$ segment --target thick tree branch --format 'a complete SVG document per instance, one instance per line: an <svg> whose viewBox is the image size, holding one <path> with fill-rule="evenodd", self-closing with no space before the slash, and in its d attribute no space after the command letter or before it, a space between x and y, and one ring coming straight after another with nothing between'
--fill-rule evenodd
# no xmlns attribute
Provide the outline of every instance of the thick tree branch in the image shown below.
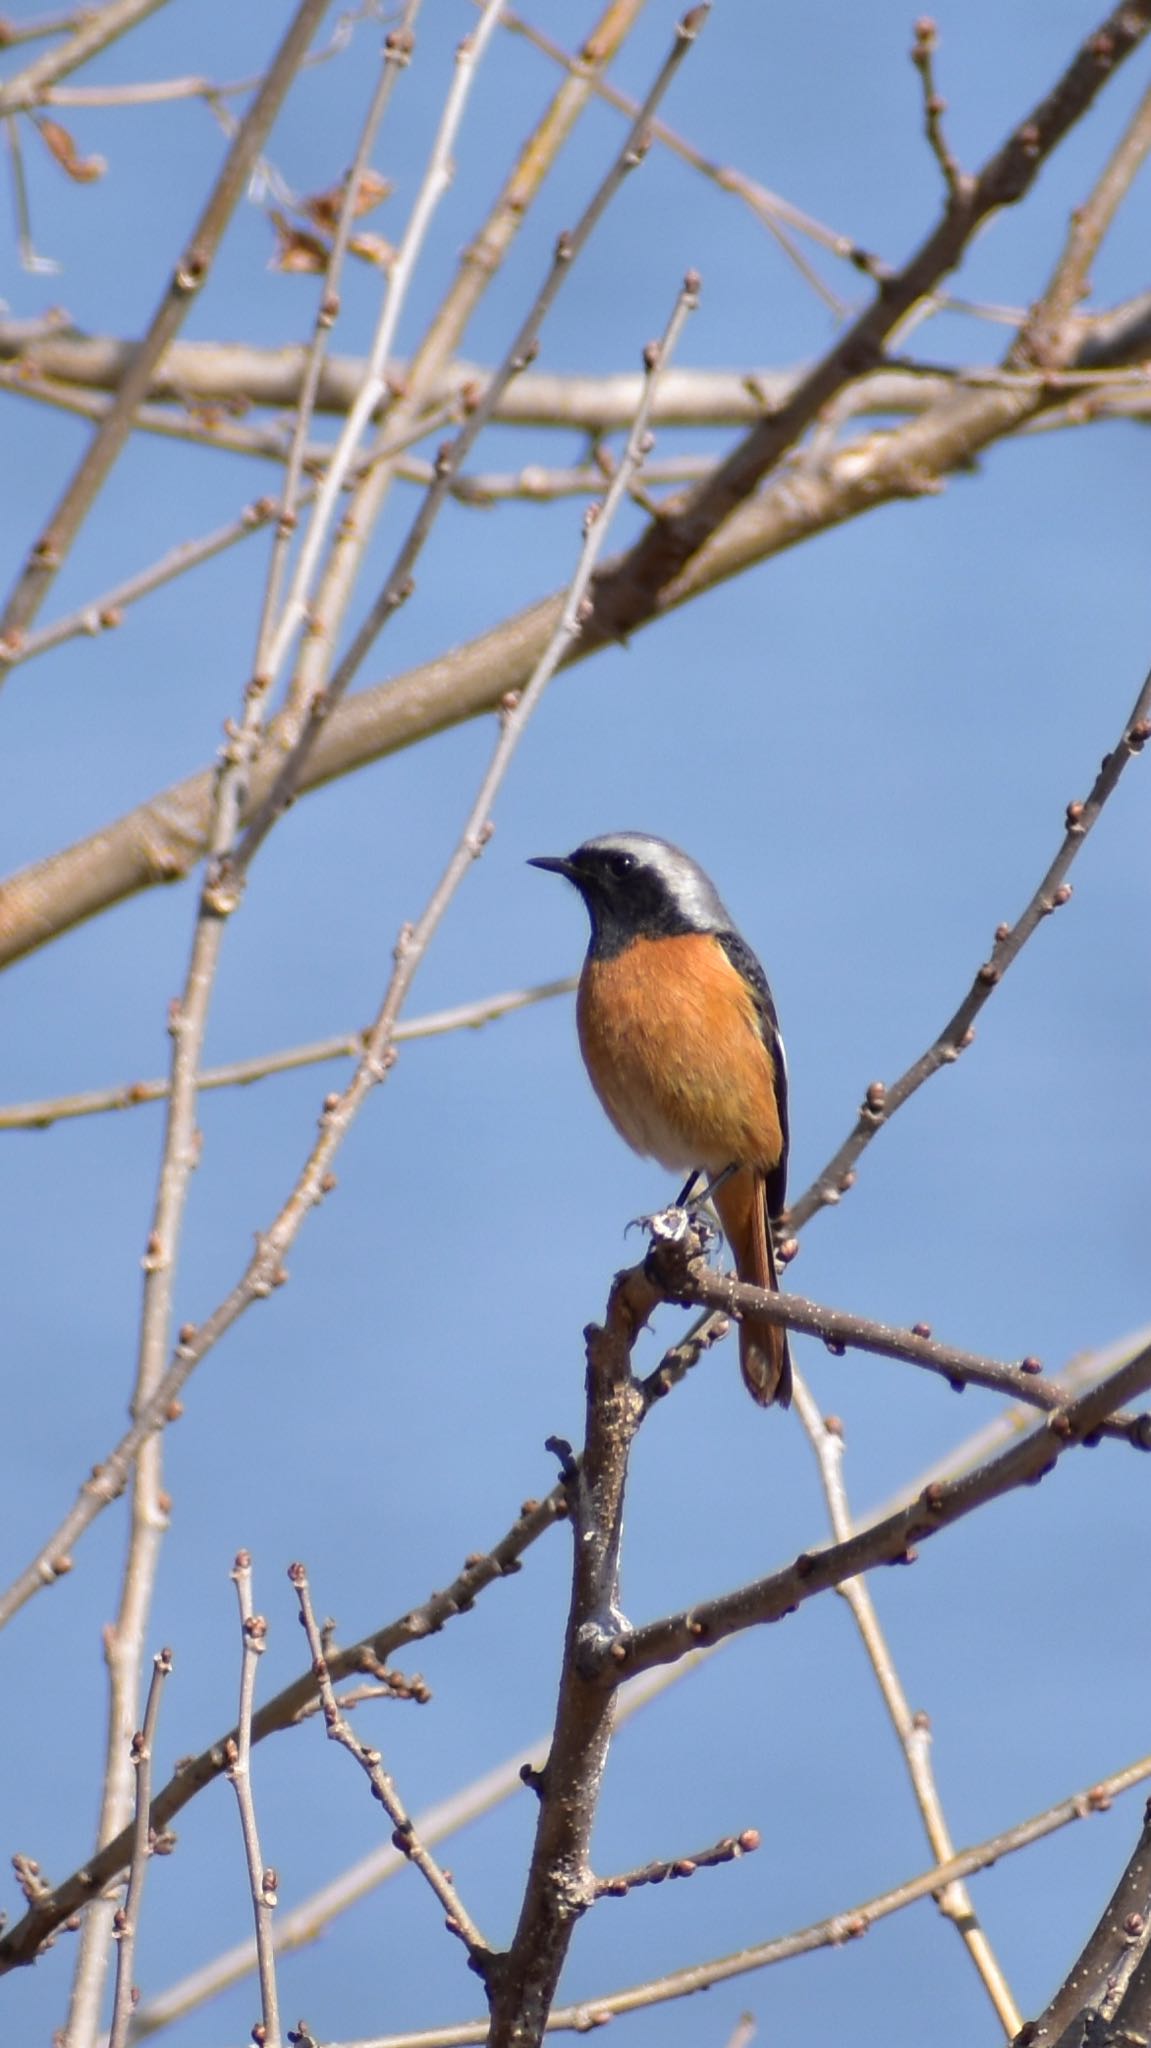
<svg viewBox="0 0 1151 2048"><path fill-rule="evenodd" d="M208 408L235 403L280 412L297 406L303 386L307 351L297 344L274 349L230 342L176 342L167 350L150 377L147 399ZM0 317L0 361L16 371L9 388L35 396L38 378L75 393L116 391L135 346L117 337L88 335L75 328L64 314L31 321ZM604 375L526 370L502 393L491 417L498 425L599 434L627 429L638 405L642 378L626 369ZM813 369L805 364L796 370L763 365L739 370L685 368L671 372L661 387L653 423L657 427L749 427L788 403ZM1017 384L1020 376L983 365L919 368L889 358L884 366L851 379L852 414L920 415L962 385ZM1147 334L1148 297L1143 295L1104 313L1074 316L1077 360L1085 370L1138 362ZM365 358L331 353L321 366L314 411L339 417L347 413L366 372ZM463 391L485 392L493 372L484 364L457 358L423 388L429 409L456 402ZM389 381L403 389L413 366L400 359L388 365Z"/></svg>
<svg viewBox="0 0 1151 2048"><path fill-rule="evenodd" d="M490 2048L527 2048L541 2039L576 1922L595 1901L598 1887L589 1862L591 1832L612 1733L614 1689L602 1647L618 1639L619 1548L630 1445L645 1413L643 1399L631 1372L631 1351L659 1296L640 1267L618 1277L612 1290L603 1327L591 1326L587 1333L587 1420L583 1465L567 1464L573 1528L573 1578L555 1726L547 1763L537 1779L540 1812L522 1909L510 1951L492 1961L487 1980L491 2018ZM599 1654L599 1677L590 1669Z"/></svg>
<svg viewBox="0 0 1151 2048"><path fill-rule="evenodd" d="M956 390L948 381L944 399L907 427L840 449L818 465L782 480L728 521L667 595L667 604L687 603L716 585L832 526L933 487L937 478L968 465L977 452L1045 412L1057 400L1043 380L1029 377L1010 385ZM205 853L211 776L206 770L170 787L97 833L15 874L0 888L0 967L141 890L185 877ZM447 654L347 699L324 724L300 785L305 792L498 707L505 693L523 686L557 619L562 599L556 592ZM1094 365L1147 351L1151 298L1138 302L1107 330L1106 345L1092 342ZM275 764L266 762L253 771L250 808L271 788ZM570 658L583 659L582 643Z"/></svg>
<svg viewBox="0 0 1151 2048"><path fill-rule="evenodd" d="M1151 1803L1145 1811L1140 1836L1101 1919L1068 1976L1038 2020L1027 2023L1018 2034L1016 2048L1100 2048L1110 2039L1111 2022L1118 2023L1129 1993L1139 1996L1136 1981L1145 1968L1151 1941ZM1139 2038L1135 2032L1125 2036L1129 2042Z"/></svg>
<svg viewBox="0 0 1151 2048"><path fill-rule="evenodd" d="M994 211L1023 199L1044 162L1151 27L1151 0L1124 0L1086 40L1055 87L1021 122L976 177L949 191L942 218L902 270L882 276L873 300L779 410L755 427L679 512L655 520L617 569L600 579L594 633L607 639L624 637L661 608L666 594L694 555L799 440L820 411L860 372L878 365L887 340L911 308L955 268L980 224Z"/></svg>

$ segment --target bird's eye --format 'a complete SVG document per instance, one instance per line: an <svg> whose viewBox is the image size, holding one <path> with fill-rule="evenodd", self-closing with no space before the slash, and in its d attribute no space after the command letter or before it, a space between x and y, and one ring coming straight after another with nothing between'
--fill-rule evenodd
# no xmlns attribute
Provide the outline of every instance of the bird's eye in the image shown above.
<svg viewBox="0 0 1151 2048"><path fill-rule="evenodd" d="M633 869L635 865L635 857L631 854L623 851L611 854L608 859L608 867L613 876L621 878Z"/></svg>

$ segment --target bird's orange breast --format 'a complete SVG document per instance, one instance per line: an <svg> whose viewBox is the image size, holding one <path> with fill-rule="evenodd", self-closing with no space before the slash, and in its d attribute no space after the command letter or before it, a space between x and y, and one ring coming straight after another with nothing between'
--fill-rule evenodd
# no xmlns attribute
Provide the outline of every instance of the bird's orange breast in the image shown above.
<svg viewBox="0 0 1151 2048"><path fill-rule="evenodd" d="M734 1162L770 1172L781 1156L782 1139L773 1060L761 1036L753 996L717 939L702 933L636 940L614 958L586 961L579 989L577 1017L582 1052L593 1086L612 1122L632 1148L676 1171L698 1166L716 1174Z"/></svg>

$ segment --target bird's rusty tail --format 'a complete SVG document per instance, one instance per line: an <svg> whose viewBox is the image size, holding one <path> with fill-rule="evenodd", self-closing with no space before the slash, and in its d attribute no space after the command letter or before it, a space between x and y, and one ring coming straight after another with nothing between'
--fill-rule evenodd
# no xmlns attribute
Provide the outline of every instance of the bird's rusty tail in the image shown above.
<svg viewBox="0 0 1151 2048"><path fill-rule="evenodd" d="M716 1190L714 1200L741 1282L778 1292L778 1277L767 1211L764 1177L751 1169L742 1169ZM792 1394L792 1368L787 1328L745 1315L739 1326L740 1363L743 1379L753 1399L762 1406L789 1406Z"/></svg>

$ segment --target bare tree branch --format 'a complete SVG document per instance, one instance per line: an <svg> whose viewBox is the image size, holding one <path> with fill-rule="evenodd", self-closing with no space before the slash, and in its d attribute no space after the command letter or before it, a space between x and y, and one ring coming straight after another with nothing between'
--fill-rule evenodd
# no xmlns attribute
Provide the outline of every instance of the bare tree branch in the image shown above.
<svg viewBox="0 0 1151 2048"><path fill-rule="evenodd" d="M604 575L597 590L596 631L607 638L623 637L661 608L666 593L717 528L750 497L765 476L795 444L820 411L851 378L878 362L887 340L910 309L955 268L972 236L990 213L1024 198L1044 162L1151 26L1151 0L1124 0L1086 40L1052 91L1036 105L962 193L949 193L944 215L902 270L882 275L872 301L780 409L749 433L679 513L652 524L619 566Z"/></svg>
<svg viewBox="0 0 1151 2048"><path fill-rule="evenodd" d="M385 36L383 63L344 185L294 419L276 535L271 555L258 636L253 682L270 691L292 627L292 593L281 603L292 538L304 500L300 489L316 395L331 329L339 313L340 284L368 158L399 78L409 63L421 0L408 0L399 25ZM341 440L316 491L307 493L312 517L297 573L302 587L308 581L302 564L310 546L320 546L332 507L324 501L330 490L333 503L349 472L356 438L353 414L346 424L347 453ZM386 337L393 337L422 237L407 235L387 278L382 323ZM448 106L456 120L462 117L467 91L482 53L486 30L482 21L464 70L465 90L449 96ZM425 180L413 206L413 223L424 229L430 221L436 197ZM355 404L361 406L372 379L367 374Z"/></svg>
<svg viewBox="0 0 1151 2048"><path fill-rule="evenodd" d="M930 1757L930 1721L925 1711L912 1711L866 1580L846 1579L838 1589L847 1603L870 1662L903 1755L932 1855L937 1864L949 1861L956 1854ZM955 1926L989 1996L1008 2041L1013 2039L1023 2022L1006 1977L977 1915L967 1886L959 1879L935 1894L939 1911ZM794 1403L817 1460L833 1534L837 1541L847 1540L855 1531L843 1476L844 1442L842 1427L832 1418L824 1418L802 1375L794 1374Z"/></svg>
<svg viewBox="0 0 1151 2048"><path fill-rule="evenodd" d="M107 4L95 8L85 7L74 15L59 17L33 27L36 34L54 34L62 30L71 31L67 39L45 53L22 72L0 82L0 116L24 112L43 101L50 87L128 32L164 4L166 0L107 0ZM0 49L21 39L19 31L0 36Z"/></svg>
<svg viewBox="0 0 1151 2048"><path fill-rule="evenodd" d="M814 473L787 476L735 516L703 550L669 594L667 603L683 603L818 532L930 487L931 480L969 462L980 449L1045 411L1051 393L1030 379L1016 389L984 388L954 392L911 425L838 451ZM185 876L204 854L211 781L206 770L170 787L90 838L32 865L0 886L0 965L6 964L137 891ZM497 709L504 693L521 688L555 623L562 599L556 593L449 653L348 699L325 722L300 787L310 790L462 722ZM1107 349L1146 350L1148 306L1141 301L1108 338ZM275 765L267 761L253 771L251 803L256 804L270 787Z"/></svg>
<svg viewBox="0 0 1151 2048"><path fill-rule="evenodd" d="M1102 1917L1066 1979L1038 2020L1026 2023L1017 2035L1017 2048L1038 2048L1041 2043L1056 2048L1101 2048L1112 2039L1112 2022L1119 2029L1129 1995L1139 1996L1135 1981L1144 1972L1151 1938L1151 1807L1145 1810L1140 1837ZM1133 2042L1138 2031L1118 2034L1121 2041ZM1143 2014L1126 2016L1138 2026L1143 2023Z"/></svg>
<svg viewBox="0 0 1151 2048"><path fill-rule="evenodd" d="M40 538L34 545L0 619L0 685L6 672L6 643L19 639L32 623L101 488L131 432L135 409L147 390L152 368L178 331L208 275L223 235L329 0L302 0L258 93L240 125L211 194L149 325L121 379L114 403L96 433ZM114 0L114 9L141 11L141 0Z"/></svg>
<svg viewBox="0 0 1151 2048"><path fill-rule="evenodd" d="M171 1673L173 1662L171 1650L165 1648L155 1655L142 1728L132 1739L132 1759L136 1781L136 1793L132 1856L124 1906L114 1914L113 1926L118 1945L112 2021L107 2048L126 2048L139 1994L133 1980L134 1959L147 1866L154 1850L150 1817L153 1754L163 1682Z"/></svg>
<svg viewBox="0 0 1151 2048"><path fill-rule="evenodd" d="M905 1330L814 1302L790 1292L769 1292L715 1271L696 1250L690 1236L662 1237L664 1227L680 1232L684 1212L673 1210L651 1220L658 1233L648 1264L665 1297L738 1318L746 1314L820 1338L837 1354L848 1347L917 1365L945 1379L958 1392L970 1384L1005 1393L1022 1403L1057 1415L1075 1406L1058 1388L1041 1378L1042 1363L1031 1355L1015 1366L946 1346L935 1339L925 1323ZM1099 1425L1099 1434L1119 1438L1144 1451L1151 1450L1151 1414L1110 1413Z"/></svg>
<svg viewBox="0 0 1151 2048"><path fill-rule="evenodd" d="M171 1079L163 1077L42 1101L0 1107L0 1130L43 1129L60 1120L130 1108L168 1098ZM576 978L567 978L489 997L396 1024L394 1039L396 1045L462 1030L474 1030L537 1003L574 992ZM261 1079L335 1059L357 1057L364 1048L364 1032L347 1033L197 1072L196 1086L202 1092L234 1086L246 1086Z"/></svg>
<svg viewBox="0 0 1151 2048"><path fill-rule="evenodd" d="M856 1162L881 1127L940 1068L953 1062L973 1040L975 1019L1045 917L1068 902L1072 893L1066 875L1131 758L1141 752L1151 734L1151 675L1149 671L1117 744L1106 754L1086 800L1075 799L1066 806L1065 832L1058 850L1015 925L1000 924L988 959L980 966L965 997L931 1045L889 1088L881 1082L870 1083L855 1127L811 1186L790 1208L789 1227L799 1229L822 1207L837 1202L854 1182Z"/></svg>
<svg viewBox="0 0 1151 2048"><path fill-rule="evenodd" d="M624 1989L588 1998L575 2005L553 2008L546 2030L588 2032L616 2016L656 2006L799 1956L861 1938L878 1921L977 1873L1074 1822L1109 1809L1115 1797L1151 1776L1151 1755L1131 1765L932 1868L853 1907L795 1931ZM480 2020L412 2033L372 2037L354 2042L331 2043L329 2048L465 2048L488 2040L489 2022Z"/></svg>
<svg viewBox="0 0 1151 2048"><path fill-rule="evenodd" d="M258 675L263 688L272 688L294 636L301 623L343 486L351 473L363 434L387 391L387 363L394 346L398 324L433 218L450 185L453 156L478 68L498 25L498 0L486 0L476 32L457 44L454 70L423 176L416 191L408 223L388 273L385 292L363 380L347 416L319 488L286 596L268 633L262 637ZM395 63L406 63L411 28L406 27L391 39ZM313 402L319 380L320 360L313 358L308 385Z"/></svg>
<svg viewBox="0 0 1151 2048"><path fill-rule="evenodd" d="M592 76L564 81L530 134L479 232L462 253L455 277L429 323L389 413L390 437L409 428L426 410L462 340L466 327L497 275L558 154L589 103ZM309 633L302 642L277 735L283 746L291 746L309 709L327 687L334 650L340 637L370 536L381 519L391 483L390 471L383 465L369 469L345 509L312 610ZM622 45L637 20L643 0L610 0L587 45L594 75Z"/></svg>
<svg viewBox="0 0 1151 2048"><path fill-rule="evenodd" d="M447 1928L464 1943L470 1966L485 1981L492 1951L465 1906L451 1878L436 1861L407 1810L389 1773L384 1769L379 1751L360 1741L337 1703L320 1632L312 1604L306 1568L294 1563L289 1574L299 1600L301 1617L306 1631L328 1737L348 1750L366 1773L374 1795L393 1822L392 1844L400 1856L420 1871L447 1916Z"/></svg>
<svg viewBox="0 0 1151 2048"><path fill-rule="evenodd" d="M1150 1345L1096 1387L1081 1395L1005 1452L958 1479L930 1485L913 1505L866 1527L845 1542L802 1554L791 1566L728 1594L636 1629L618 1638L596 1661L620 1678L736 1633L783 1617L815 1594L880 1564L914 1562L917 1545L990 1501L1046 1477L1067 1450L1091 1438L1114 1409L1151 1387L1151 1349Z"/></svg>
<svg viewBox="0 0 1151 2048"><path fill-rule="evenodd" d="M594 1881L596 1898L624 1898L634 1889L692 1876L700 1869L718 1867L755 1851L761 1846L761 1836L755 1828L746 1828L738 1836L728 1835L704 1849L672 1859L656 1859L634 1869Z"/></svg>
<svg viewBox="0 0 1151 2048"><path fill-rule="evenodd" d="M701 19L690 26L687 16L647 95L640 116L573 229L560 236L543 282L488 388L436 462L436 474L379 593L324 689L313 692L298 705L303 721L269 791L256 805L239 844L219 877L223 892L234 892L271 827L294 797L322 728L340 702L379 635L412 589L412 573L448 493L448 486L489 419L500 394L536 350L540 330L573 265L629 173L642 161L644 125L663 97L694 42L707 10L695 10ZM604 507L622 498L621 476L625 483L640 465L634 432L620 472L609 488ZM651 378L649 374L639 409L645 435L648 429ZM579 635L566 629L552 669ZM679 327L676 320L664 345L669 354ZM695 304L694 292L689 290L683 304Z"/></svg>
<svg viewBox="0 0 1151 2048"><path fill-rule="evenodd" d="M524 2048L542 2038L575 1925L597 1896L597 1883L589 1862L591 1832L612 1733L613 1703L610 1674L592 1677L592 1660L603 1647L619 1640L619 1547L630 1444L643 1418L643 1403L631 1372L631 1352L658 1296L640 1267L616 1278L603 1326L588 1327L586 1433L582 1463L577 1469L568 1447L556 1445L565 1463L573 1526L573 1577L555 1724L547 1762L536 1783L541 1802L531 1862L516 1931L508 1953L493 1958L487 1976L492 2048Z"/></svg>
<svg viewBox="0 0 1151 2048"><path fill-rule="evenodd" d="M542 1500L529 1500L505 1535L487 1551L472 1554L453 1583L401 1617L342 1650L327 1649L327 1662L333 1683L387 1661L398 1651L439 1632L450 1619L470 1611L480 1593L498 1580L518 1573L526 1550L568 1513L567 1491L561 1483ZM54 1887L41 1887L21 1922L0 1934L0 1973L31 1960L55 1930L129 1865L133 1830L127 1829L98 1856ZM1030 1415L1016 1405L960 1443L866 1524L885 1518L941 1482L966 1476L1004 1444L1016 1441ZM235 1727L188 1759L154 1797L151 1816L153 1833L162 1833L187 1804L222 1774ZM360 1885L375 1882L376 1858L335 1882L331 1901L327 1889L279 1922L277 1943L290 1946L307 1941L329 1911L338 1911L361 1895ZM315 1676L309 1669L258 1710L253 1721L252 1744L297 1726L314 1709L319 1697ZM676 1664L653 1667L620 1687L616 1725L715 1652L701 1649ZM1104 1367L1092 1354L1061 1377L1073 1384L1099 1385L1101 1377L1150 1347L1147 1331L1103 1353ZM542 1738L472 1789L482 1812L489 1796L502 1797L508 1772L514 1779L545 1745ZM676 1345L642 1385L648 1410L682 1377L681 1345ZM209 1968L205 1989L200 1990L200 1973L164 1998L155 2025L166 2024L170 1997L173 2018L213 1992L217 1980ZM419 1818L420 1833L431 1843L449 1832L458 1811L454 1798ZM254 1967L254 1952L246 1944L222 1959L221 1987ZM459 1823L473 1811L469 1804L459 1816ZM284 1927L296 1921L290 1941ZM384 1876L392 1867L384 1851ZM718 1333L704 1333L705 1344Z"/></svg>
<svg viewBox="0 0 1151 2048"><path fill-rule="evenodd" d="M253 1910L261 2004L261 2048L280 2048L281 2038L272 1915L278 1902L278 1873L263 1861L251 1776L251 1739L256 1673L267 1639L267 1622L253 1610L251 1557L247 1551L237 1553L232 1575L237 1591L242 1637L241 1687L236 1739L226 1744L225 1774L236 1792Z"/></svg>

